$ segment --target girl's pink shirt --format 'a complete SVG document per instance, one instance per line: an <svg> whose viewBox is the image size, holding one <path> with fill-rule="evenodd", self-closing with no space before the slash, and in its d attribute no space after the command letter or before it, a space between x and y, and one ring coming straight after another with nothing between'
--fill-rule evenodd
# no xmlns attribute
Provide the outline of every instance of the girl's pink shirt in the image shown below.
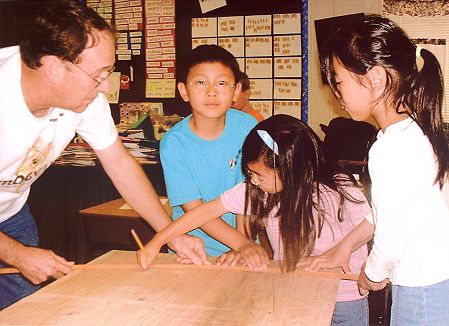
<svg viewBox="0 0 449 326"><path fill-rule="evenodd" d="M316 238L312 255L318 255L323 253L337 244L360 223L366 218L371 216L371 209L366 199L360 189L353 187L343 187L348 194L358 200L362 200L364 203L354 203L346 200L343 205L343 221L339 223L337 216L340 199L339 195L323 185L321 191L321 207L325 215L325 219L320 236ZM221 200L226 209L237 214L244 214L244 202L246 186L244 183L240 183L220 196ZM274 260L280 260L283 256L283 246L280 238L279 223L279 218L275 217L277 209L273 209L265 223L267 234L274 252ZM367 295L361 296L358 291L357 282L341 280L339 290L337 296L337 301L352 301L364 298ZM360 273L361 268L367 257L367 246L364 245L353 253L350 260L349 266L353 274ZM314 211L315 224L318 224L317 217L318 211Z"/></svg>

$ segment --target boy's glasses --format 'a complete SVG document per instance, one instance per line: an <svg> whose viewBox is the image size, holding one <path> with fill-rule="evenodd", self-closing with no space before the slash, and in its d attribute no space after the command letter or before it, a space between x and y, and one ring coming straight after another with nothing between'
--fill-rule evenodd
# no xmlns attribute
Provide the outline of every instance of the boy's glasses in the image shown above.
<svg viewBox="0 0 449 326"><path fill-rule="evenodd" d="M226 81L219 81L214 83L206 82L202 80L195 80L197 81L188 82L188 86L189 84L195 92L202 93L206 92L209 87L209 86L213 86L219 92L225 93L229 93L231 90L235 88L235 85L233 85Z"/></svg>
<svg viewBox="0 0 449 326"><path fill-rule="evenodd" d="M74 66L81 71L86 75L89 77L97 84L96 87L100 86L109 76L115 69L115 66L114 66L109 70L103 73L103 76L95 77L90 74L83 69L81 67L74 63L69 61L66 62L68 62L73 66Z"/></svg>

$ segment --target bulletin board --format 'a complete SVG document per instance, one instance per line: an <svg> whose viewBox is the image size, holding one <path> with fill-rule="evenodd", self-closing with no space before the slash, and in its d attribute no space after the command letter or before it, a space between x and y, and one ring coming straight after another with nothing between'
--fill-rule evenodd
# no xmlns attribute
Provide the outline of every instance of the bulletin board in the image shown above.
<svg viewBox="0 0 449 326"><path fill-rule="evenodd" d="M301 12L289 12L287 13L203 18L199 17L192 18L192 49L201 44L217 44L230 52L237 58L241 70L247 73L250 79L251 93L251 106L258 110L265 118L274 114L283 113L301 118L301 59L302 55L301 44Z"/></svg>
<svg viewBox="0 0 449 326"><path fill-rule="evenodd" d="M301 28L304 19L302 1L294 0L279 1L275 0L220 0L221 6L206 12L202 6L211 1L187 0L85 0L86 4L103 16L117 30L116 71L114 82L115 88L107 95L111 105L113 116L117 123L120 121L119 110L120 102L148 102L161 104L165 115L177 114L184 117L190 114L190 106L181 99L177 89L176 69L182 65L185 54L198 44L210 42L224 47L236 56L242 71L250 76L252 93L251 104L266 117L276 113L286 113L300 118L302 101L304 90L303 81L304 54L302 50L304 38ZM194 27L194 22L209 22L207 27Z"/></svg>

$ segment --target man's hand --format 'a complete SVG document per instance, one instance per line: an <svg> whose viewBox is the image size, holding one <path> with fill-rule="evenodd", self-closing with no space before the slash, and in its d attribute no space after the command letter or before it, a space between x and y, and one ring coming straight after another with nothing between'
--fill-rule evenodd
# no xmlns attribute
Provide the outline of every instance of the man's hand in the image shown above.
<svg viewBox="0 0 449 326"><path fill-rule="evenodd" d="M194 237L187 235L183 235L176 238L168 243L169 247L177 253L177 262L183 264L189 264L202 265L200 264L211 265L207 258L203 242L200 238Z"/></svg>
<svg viewBox="0 0 449 326"><path fill-rule="evenodd" d="M56 279L62 277L62 276L71 272L74 262L67 262L64 258L57 255L52 251L33 247L27 247L23 246L18 253L13 263L13 264L22 274L22 275L35 284L39 284L51 277Z"/></svg>

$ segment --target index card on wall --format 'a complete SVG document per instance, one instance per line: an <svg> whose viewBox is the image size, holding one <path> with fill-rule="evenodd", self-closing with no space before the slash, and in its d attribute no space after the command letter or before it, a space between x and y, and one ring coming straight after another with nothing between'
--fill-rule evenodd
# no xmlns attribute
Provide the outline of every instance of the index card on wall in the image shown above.
<svg viewBox="0 0 449 326"><path fill-rule="evenodd" d="M274 77L300 77L301 75L301 57L275 57L274 60Z"/></svg>
<svg viewBox="0 0 449 326"><path fill-rule="evenodd" d="M113 72L108 76L108 80L110 85L109 91L105 94L107 101L111 104L115 104L119 103L120 80L121 73L122 72Z"/></svg>
<svg viewBox="0 0 449 326"><path fill-rule="evenodd" d="M279 99L300 99L301 97L301 79L275 79L274 82L274 98Z"/></svg>
<svg viewBox="0 0 449 326"><path fill-rule="evenodd" d="M211 11L224 6L227 4L226 1L227 0L198 0L200 4L201 10L203 14L207 12Z"/></svg>
<svg viewBox="0 0 449 326"><path fill-rule="evenodd" d="M246 72L250 78L272 78L272 58L248 58L246 59L245 70Z"/></svg>
<svg viewBox="0 0 449 326"><path fill-rule="evenodd" d="M239 65L240 70L243 71L244 71L245 67L245 59L243 58L236 58Z"/></svg>
<svg viewBox="0 0 449 326"><path fill-rule="evenodd" d="M284 34L301 33L301 17L300 13L288 13L284 14L273 14L273 34Z"/></svg>
<svg viewBox="0 0 449 326"><path fill-rule="evenodd" d="M274 114L287 114L295 117L299 119L301 119L301 102L299 101L274 101Z"/></svg>
<svg viewBox="0 0 449 326"><path fill-rule="evenodd" d="M245 41L246 55L248 57L273 56L272 55L272 37L270 36L262 36L258 37L246 37Z"/></svg>
<svg viewBox="0 0 449 326"><path fill-rule="evenodd" d="M201 37L216 37L217 35L217 17L213 17L211 18L192 18L192 38Z"/></svg>
<svg viewBox="0 0 449 326"><path fill-rule="evenodd" d="M236 16L234 17L218 17L218 36L241 36L244 34L243 31L243 16Z"/></svg>
<svg viewBox="0 0 449 326"><path fill-rule="evenodd" d="M218 38L218 45L226 49L227 50L236 57L243 57L244 55L244 38L242 37L230 37L226 38Z"/></svg>
<svg viewBox="0 0 449 326"><path fill-rule="evenodd" d="M217 45L217 38L199 38L195 39L192 39L192 49L193 49L200 45L209 44Z"/></svg>
<svg viewBox="0 0 449 326"><path fill-rule="evenodd" d="M251 99L271 99L273 96L272 92L273 84L273 80L271 79L252 79L251 81L250 79L251 91Z"/></svg>
<svg viewBox="0 0 449 326"><path fill-rule="evenodd" d="M255 15L253 16L245 16L245 34L248 35L270 35L271 33L271 15Z"/></svg>
<svg viewBox="0 0 449 326"><path fill-rule="evenodd" d="M265 119L271 116L272 116L272 111L273 105L272 101L254 101L250 100L250 102L251 106L262 114Z"/></svg>
<svg viewBox="0 0 449 326"><path fill-rule="evenodd" d="M274 36L274 56L282 56L301 55L301 38L299 34L297 35L290 35L278 36Z"/></svg>
<svg viewBox="0 0 449 326"><path fill-rule="evenodd" d="M146 98L175 98L176 81L175 79L146 79Z"/></svg>

